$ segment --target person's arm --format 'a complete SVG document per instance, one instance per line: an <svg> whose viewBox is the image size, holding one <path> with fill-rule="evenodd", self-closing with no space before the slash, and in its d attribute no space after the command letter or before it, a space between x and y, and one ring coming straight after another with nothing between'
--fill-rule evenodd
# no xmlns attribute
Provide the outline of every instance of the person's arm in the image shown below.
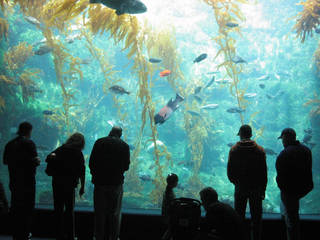
<svg viewBox="0 0 320 240"><path fill-rule="evenodd" d="M231 183L235 184L236 180L234 168L234 156L233 156L234 154L232 150L232 148L229 152L227 168L227 174L228 178Z"/></svg>
<svg viewBox="0 0 320 240"><path fill-rule="evenodd" d="M267 175L267 170L266 155L264 151L263 153L262 160L263 158L262 165L262 185L263 187L262 192L263 190L262 194L264 195L261 196L264 201L265 195L265 193L267 185L268 180Z"/></svg>
<svg viewBox="0 0 320 240"><path fill-rule="evenodd" d="M81 185L79 193L80 197L85 193L85 162L82 152L80 157L81 161L80 176L80 181Z"/></svg>
<svg viewBox="0 0 320 240"><path fill-rule="evenodd" d="M276 168L277 174L276 178L277 184L280 190L284 190L285 188L285 182L284 184L285 176L285 168L284 163L285 157L283 152L281 152L277 158L276 163Z"/></svg>
<svg viewBox="0 0 320 240"><path fill-rule="evenodd" d="M96 141L91 152L89 162L89 166L91 175L93 175L95 170L96 165L96 161L98 153L98 146L97 141Z"/></svg>
<svg viewBox="0 0 320 240"><path fill-rule="evenodd" d="M4 165L8 165L9 161L9 150L8 143L5 147L3 155L3 163Z"/></svg>
<svg viewBox="0 0 320 240"><path fill-rule="evenodd" d="M128 145L126 144L125 148L124 157L124 171L127 171L129 169L130 161L130 150Z"/></svg>
<svg viewBox="0 0 320 240"><path fill-rule="evenodd" d="M40 164L40 158L38 156L37 149L36 151L36 146L33 141L30 140L28 144L29 144L28 149L28 154L30 155L31 159L31 164L33 164L35 166L39 166Z"/></svg>

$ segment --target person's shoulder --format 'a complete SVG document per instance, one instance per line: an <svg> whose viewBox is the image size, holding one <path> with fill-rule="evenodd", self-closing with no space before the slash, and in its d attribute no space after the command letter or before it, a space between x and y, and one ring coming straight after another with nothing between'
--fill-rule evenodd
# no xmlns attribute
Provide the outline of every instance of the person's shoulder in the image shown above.
<svg viewBox="0 0 320 240"><path fill-rule="evenodd" d="M264 149L261 145L257 144L256 143L257 150L261 153L265 154L265 150Z"/></svg>
<svg viewBox="0 0 320 240"><path fill-rule="evenodd" d="M240 146L240 142L237 142L237 143L233 145L230 149L230 153L233 152L238 151Z"/></svg>

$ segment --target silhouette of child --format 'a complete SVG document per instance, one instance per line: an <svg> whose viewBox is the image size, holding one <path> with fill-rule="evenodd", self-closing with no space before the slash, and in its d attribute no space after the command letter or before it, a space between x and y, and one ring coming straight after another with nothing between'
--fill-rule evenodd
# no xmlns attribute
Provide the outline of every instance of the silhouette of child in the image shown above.
<svg viewBox="0 0 320 240"><path fill-rule="evenodd" d="M172 173L166 177L167 185L165 191L163 195L162 208L162 216L164 217L164 221L168 226L168 227L162 238L162 240L166 240L171 238L171 228L169 224L170 214L170 204L172 200L176 198L175 194L173 190L178 184L178 177L176 174Z"/></svg>

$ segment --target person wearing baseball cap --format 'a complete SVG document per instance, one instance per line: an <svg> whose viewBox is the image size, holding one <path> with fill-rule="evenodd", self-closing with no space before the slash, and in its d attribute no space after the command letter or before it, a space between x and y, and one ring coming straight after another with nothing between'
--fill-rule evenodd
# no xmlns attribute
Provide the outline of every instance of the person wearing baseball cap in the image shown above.
<svg viewBox="0 0 320 240"><path fill-rule="evenodd" d="M284 217L287 229L287 240L300 240L299 211L299 200L306 195L313 189L312 168L312 154L309 148L296 140L296 133L294 129L290 128L285 128L277 139L282 139L282 143L284 147L283 151L281 151L276 161L276 168L277 174L276 181L281 193L281 213Z"/></svg>
<svg viewBox="0 0 320 240"><path fill-rule="evenodd" d="M244 222L247 202L249 201L252 224L252 232L253 240L257 240L261 239L262 202L265 197L265 192L267 184L267 173L266 154L263 148L256 143L255 141L251 140L252 134L252 128L248 125L242 125L237 135L240 137L240 141L230 148L227 170L228 178L235 186L234 201L234 207Z"/></svg>

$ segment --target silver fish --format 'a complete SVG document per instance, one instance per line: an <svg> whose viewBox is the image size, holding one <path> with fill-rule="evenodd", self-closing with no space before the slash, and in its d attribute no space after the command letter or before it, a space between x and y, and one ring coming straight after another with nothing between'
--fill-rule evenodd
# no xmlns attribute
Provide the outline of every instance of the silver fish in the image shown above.
<svg viewBox="0 0 320 240"><path fill-rule="evenodd" d="M211 110L215 109L219 107L219 104L210 104L202 106L201 105L200 109L204 109Z"/></svg>
<svg viewBox="0 0 320 240"><path fill-rule="evenodd" d="M245 111L246 110L238 107L233 107L228 109L227 108L227 112L232 113L241 113Z"/></svg>

